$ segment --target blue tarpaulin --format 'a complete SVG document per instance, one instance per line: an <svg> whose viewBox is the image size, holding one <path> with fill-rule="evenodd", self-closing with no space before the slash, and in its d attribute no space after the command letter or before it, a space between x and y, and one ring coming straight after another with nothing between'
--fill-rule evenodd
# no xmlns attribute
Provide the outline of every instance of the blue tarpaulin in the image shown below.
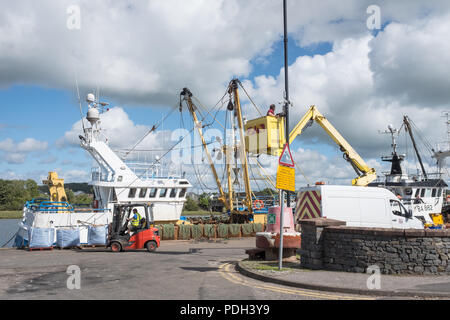
<svg viewBox="0 0 450 320"><path fill-rule="evenodd" d="M106 245L108 232L108 226L106 225L104 226L99 226L95 227L93 226L89 226L88 231L88 245Z"/></svg>
<svg viewBox="0 0 450 320"><path fill-rule="evenodd" d="M79 246L80 244L80 230L77 228L72 228L68 229L58 229L56 234L57 238L57 246L62 248L66 247L70 247Z"/></svg>
<svg viewBox="0 0 450 320"><path fill-rule="evenodd" d="M55 234L55 229L53 228L29 228L28 232L29 242L29 248L43 248L52 247L54 242Z"/></svg>

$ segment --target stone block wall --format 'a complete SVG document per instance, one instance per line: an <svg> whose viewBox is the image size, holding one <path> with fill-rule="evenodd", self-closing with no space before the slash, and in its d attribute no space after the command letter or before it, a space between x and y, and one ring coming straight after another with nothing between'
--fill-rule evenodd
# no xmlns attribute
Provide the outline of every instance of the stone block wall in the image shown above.
<svg viewBox="0 0 450 320"><path fill-rule="evenodd" d="M302 239L300 252L301 258L301 264L304 268L366 273L368 267L375 265L379 267L381 272L385 274L450 274L449 254L450 250L450 231L441 230L386 229L370 228L346 227L344 222L321 218L301 221L301 227Z"/></svg>

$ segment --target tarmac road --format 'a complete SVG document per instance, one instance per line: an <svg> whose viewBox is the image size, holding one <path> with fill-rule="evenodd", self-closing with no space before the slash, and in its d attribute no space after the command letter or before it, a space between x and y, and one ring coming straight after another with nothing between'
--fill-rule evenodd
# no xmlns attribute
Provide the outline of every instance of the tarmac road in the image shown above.
<svg viewBox="0 0 450 320"><path fill-rule="evenodd" d="M160 248L154 253L142 251L115 253L101 249L37 251L30 252L22 250L0 250L0 299L111 299L177 300L272 300L361 299L375 299L371 297L313 291L281 286L247 278L234 270L234 263L247 257L245 253L245 249L254 247L254 237L219 242L163 241ZM80 271L80 289L68 289L67 283L70 276L67 272L67 268L72 265L78 266Z"/></svg>

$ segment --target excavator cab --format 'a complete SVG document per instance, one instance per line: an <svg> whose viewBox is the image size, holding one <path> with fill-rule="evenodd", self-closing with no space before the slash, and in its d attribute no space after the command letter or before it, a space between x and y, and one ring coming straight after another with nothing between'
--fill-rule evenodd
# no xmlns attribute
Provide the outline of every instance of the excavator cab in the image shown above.
<svg viewBox="0 0 450 320"><path fill-rule="evenodd" d="M131 204L115 204L113 212L113 220L110 226L110 231L108 237L108 247L111 247L112 252L119 252L127 250L147 249L147 251L152 252L156 250L160 245L160 239L159 230L153 226L154 221L153 216L153 206L143 203L135 204L129 203ZM131 229L128 227L129 223L128 217L129 218L133 217L133 209L136 209L144 214L136 228Z"/></svg>

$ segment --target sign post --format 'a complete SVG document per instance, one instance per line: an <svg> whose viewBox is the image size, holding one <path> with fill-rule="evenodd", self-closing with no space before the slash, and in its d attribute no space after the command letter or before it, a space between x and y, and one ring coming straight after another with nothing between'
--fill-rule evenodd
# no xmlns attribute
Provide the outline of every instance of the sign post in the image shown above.
<svg viewBox="0 0 450 320"><path fill-rule="evenodd" d="M277 171L277 179L276 188L281 190L280 209L280 233L279 256L279 270L282 270L283 249L284 215L284 190L295 192L295 172L293 159L290 150L289 145L286 143L279 159L279 163Z"/></svg>

